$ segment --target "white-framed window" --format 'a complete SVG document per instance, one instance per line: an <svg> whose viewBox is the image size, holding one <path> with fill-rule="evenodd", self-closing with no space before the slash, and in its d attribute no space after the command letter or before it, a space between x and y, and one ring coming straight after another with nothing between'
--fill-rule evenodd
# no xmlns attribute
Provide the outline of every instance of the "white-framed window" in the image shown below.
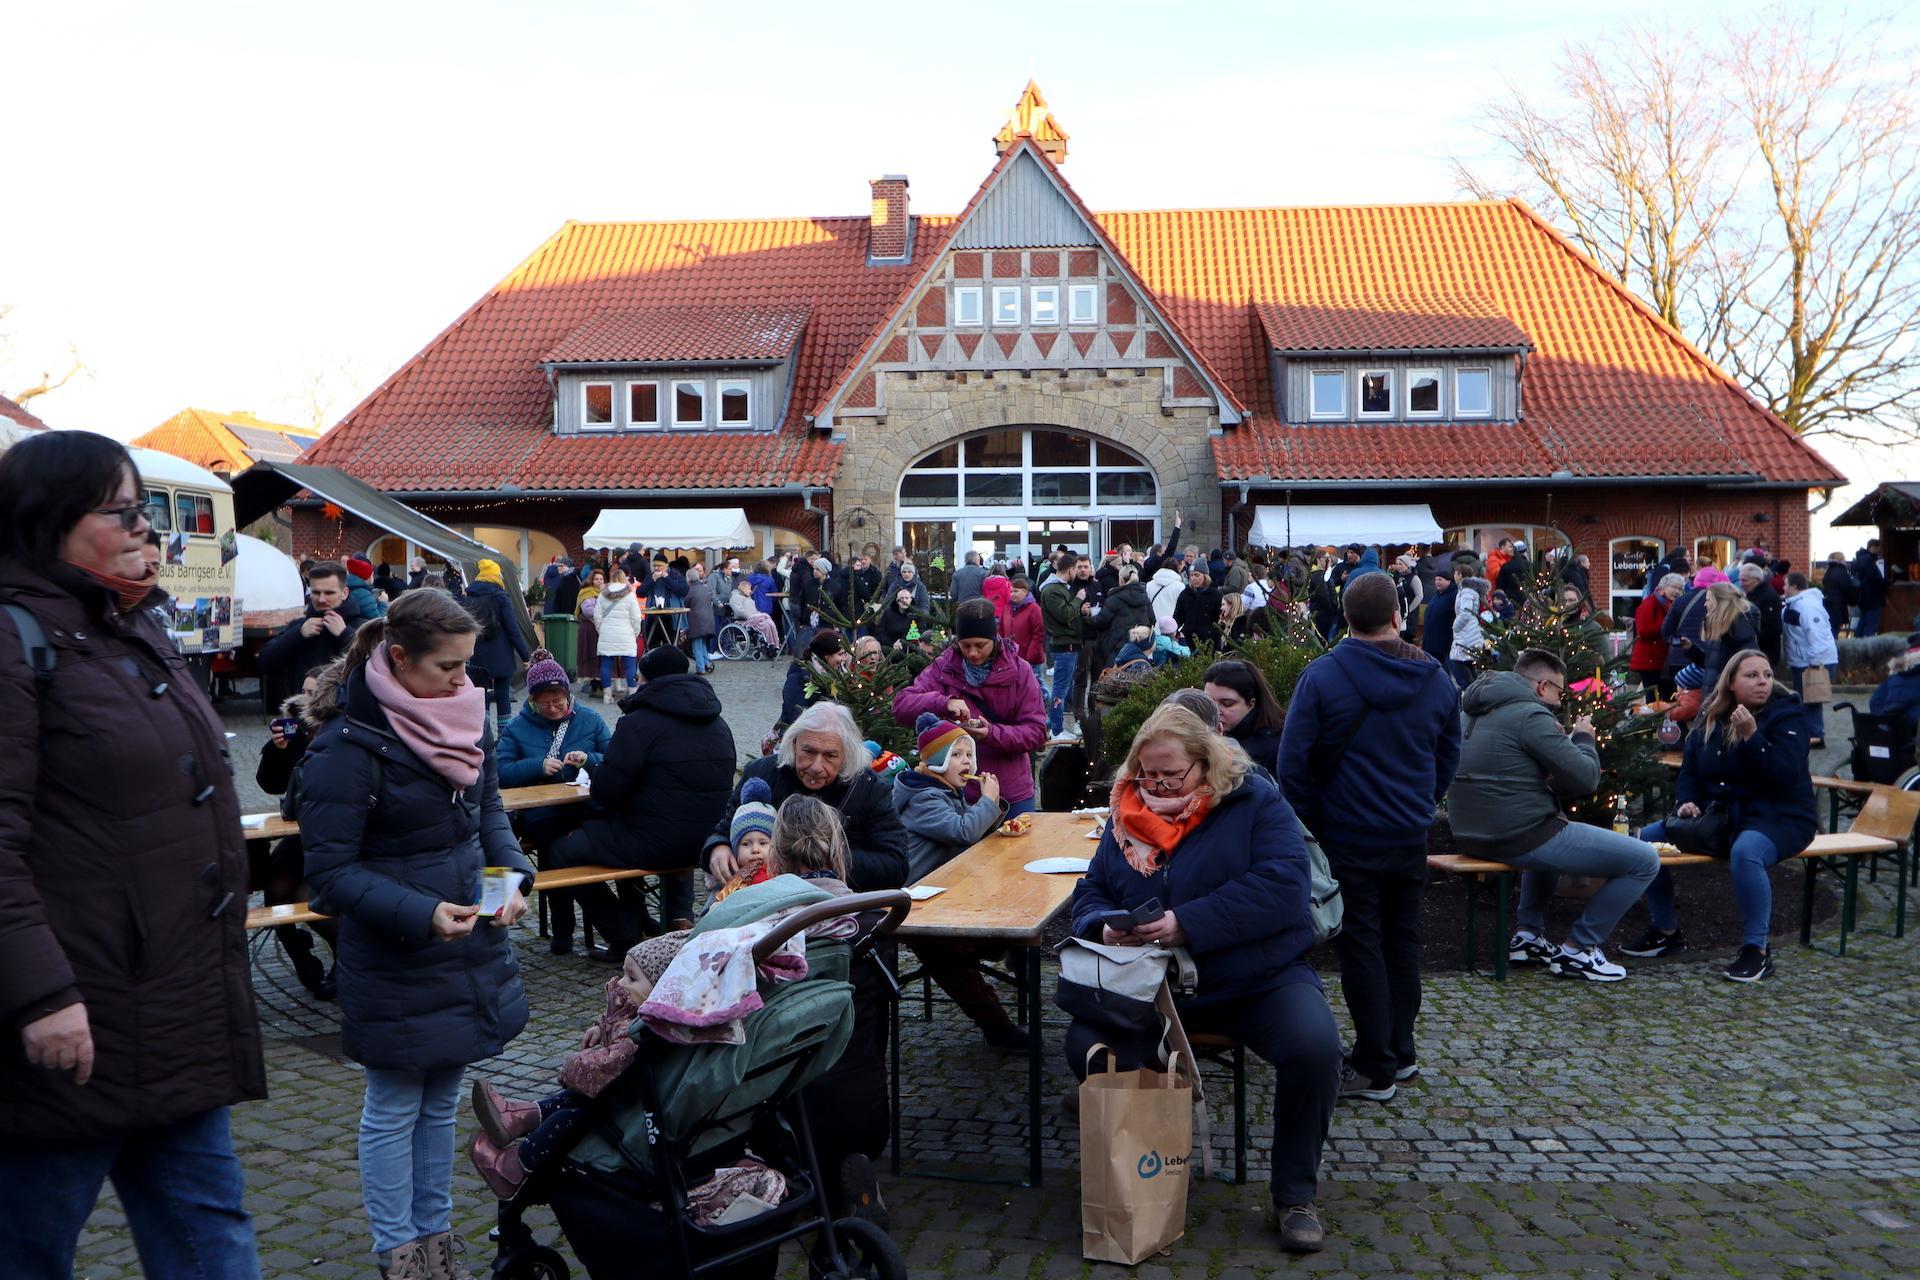
<svg viewBox="0 0 1920 1280"><path fill-rule="evenodd" d="M958 326L980 326L983 322L983 289L978 286L963 286L952 289L953 325Z"/></svg>
<svg viewBox="0 0 1920 1280"><path fill-rule="evenodd" d="M1069 285L1068 292L1068 324L1073 325L1090 325L1099 323L1099 286L1089 284Z"/></svg>
<svg viewBox="0 0 1920 1280"><path fill-rule="evenodd" d="M1630 620L1645 594L1651 567L1665 556L1668 547L1663 539L1649 535L1614 538L1609 543L1609 597L1606 603L1610 613L1617 619Z"/></svg>
<svg viewBox="0 0 1920 1280"><path fill-rule="evenodd" d="M1313 370L1310 376L1310 417L1324 419L1343 418L1347 416L1346 396L1347 376L1345 370Z"/></svg>
<svg viewBox="0 0 1920 1280"><path fill-rule="evenodd" d="M1491 369L1487 367L1464 367L1457 370L1455 376L1454 414L1459 417L1491 416Z"/></svg>
<svg viewBox="0 0 1920 1280"><path fill-rule="evenodd" d="M1031 293L1030 308L1030 323L1035 326L1057 326L1059 322L1059 287L1055 285L1033 286Z"/></svg>
<svg viewBox="0 0 1920 1280"><path fill-rule="evenodd" d="M675 426L699 426L705 424L706 383L693 379L673 382L673 422Z"/></svg>
<svg viewBox="0 0 1920 1280"><path fill-rule="evenodd" d="M586 381L581 384L582 406L581 419L582 429L604 428L611 429L614 424L614 383L610 381Z"/></svg>
<svg viewBox="0 0 1920 1280"><path fill-rule="evenodd" d="M750 403L751 385L748 380L719 380L717 387L719 406L719 424L724 425L747 425L751 423Z"/></svg>
<svg viewBox="0 0 1920 1280"><path fill-rule="evenodd" d="M1358 416L1364 418L1392 417L1394 412L1393 393L1393 375L1391 370L1374 369L1360 371L1359 376Z"/></svg>
<svg viewBox="0 0 1920 1280"><path fill-rule="evenodd" d="M627 425L632 428L653 428L661 425L660 402L660 385L657 380L630 381L626 384L628 407Z"/></svg>
<svg viewBox="0 0 1920 1280"><path fill-rule="evenodd" d="M1441 374L1438 368L1415 368L1409 370L1407 376L1407 414L1408 418L1437 417L1442 413L1441 392Z"/></svg>
<svg viewBox="0 0 1920 1280"><path fill-rule="evenodd" d="M1021 322L1021 298L1022 290L1018 287L995 286L993 290L993 325L997 327L1018 327Z"/></svg>

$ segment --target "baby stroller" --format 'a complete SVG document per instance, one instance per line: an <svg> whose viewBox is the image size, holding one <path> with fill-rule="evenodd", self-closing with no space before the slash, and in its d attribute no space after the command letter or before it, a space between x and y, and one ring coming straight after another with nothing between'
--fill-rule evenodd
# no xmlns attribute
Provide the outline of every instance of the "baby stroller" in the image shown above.
<svg viewBox="0 0 1920 1280"><path fill-rule="evenodd" d="M849 942L815 937L807 943L808 974L803 980L760 987L764 1006L746 1018L744 1045L680 1045L657 1036L636 1021L631 1032L641 1047L635 1062L594 1101L594 1126L558 1167L531 1173L513 1198L499 1205L495 1280L568 1280L568 1268L559 1252L537 1243L523 1216L530 1206L547 1202L589 1275L599 1280L638 1275L771 1280L783 1242L812 1234L809 1274L822 1280L906 1280L906 1266L897 1246L874 1224L858 1217L833 1220L800 1090L836 1064L854 1031L851 966L904 919L912 903L902 890L816 900L795 910L753 949L758 964L794 935L835 917L885 911L884 919ZM777 1206L745 1221L709 1227L695 1223L689 1209L689 1190L748 1152L786 1177L788 1194Z"/></svg>
<svg viewBox="0 0 1920 1280"><path fill-rule="evenodd" d="M778 656L778 647L769 644L760 632L742 622L732 621L722 627L718 636L717 646L721 655L730 660L770 660Z"/></svg>

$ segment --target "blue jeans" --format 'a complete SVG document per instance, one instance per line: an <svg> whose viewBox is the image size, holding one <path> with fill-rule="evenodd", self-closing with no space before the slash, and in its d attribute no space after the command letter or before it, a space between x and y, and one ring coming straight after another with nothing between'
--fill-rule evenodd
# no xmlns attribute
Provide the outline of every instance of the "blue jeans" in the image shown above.
<svg viewBox="0 0 1920 1280"><path fill-rule="evenodd" d="M1742 918L1742 943L1768 948L1773 896L1768 870L1789 855L1781 853L1771 840L1756 830L1739 831L1730 847L1729 868L1735 899ZM1678 928L1671 871L1663 868L1645 893L1651 924L1664 932ZM1664 838L1664 823L1654 823L1643 829L1643 838L1652 842Z"/></svg>
<svg viewBox="0 0 1920 1280"><path fill-rule="evenodd" d="M637 658L633 655L620 656L603 654L599 656L600 679L603 685L610 683L617 668L624 680L630 685L635 682L637 670Z"/></svg>
<svg viewBox="0 0 1920 1280"><path fill-rule="evenodd" d="M1037 795L1020 800L1008 802L1005 817L1010 818L1039 811Z"/></svg>
<svg viewBox="0 0 1920 1280"><path fill-rule="evenodd" d="M1048 720L1050 733L1057 736L1063 732L1066 709L1071 700L1078 655L1076 651L1067 650L1053 652L1052 682L1048 702Z"/></svg>
<svg viewBox="0 0 1920 1280"><path fill-rule="evenodd" d="M1545 910L1561 873L1607 878L1569 931L1573 946L1588 949L1601 947L1630 907L1639 899L1661 870L1658 856L1649 843L1655 836L1638 839L1584 823L1569 822L1562 830L1530 852L1511 861L1523 871L1516 921L1520 928L1545 937Z"/></svg>
<svg viewBox="0 0 1920 1280"><path fill-rule="evenodd" d="M365 1207L373 1233L375 1251L383 1253L424 1237L451 1229L451 1181L457 1100L465 1067L447 1067L424 1073L370 1068L365 1069L366 1089L359 1139L360 1173Z"/></svg>
<svg viewBox="0 0 1920 1280"><path fill-rule="evenodd" d="M696 636L691 638L691 645L693 661L693 668L696 673L705 671L709 665L707 644L708 636Z"/></svg>
<svg viewBox="0 0 1920 1280"><path fill-rule="evenodd" d="M1855 635L1859 637L1870 637L1879 633L1884 606L1880 605L1871 609L1861 608L1859 622Z"/></svg>
<svg viewBox="0 0 1920 1280"><path fill-rule="evenodd" d="M0 1145L0 1182L8 1191L0 1200L0 1272L19 1280L71 1280L78 1239L106 1180L112 1179L134 1239L144 1273L151 1280L256 1280L260 1273L252 1221L242 1202L242 1169L232 1150L228 1108L219 1107L168 1125L104 1138L64 1141L6 1138Z"/></svg>
<svg viewBox="0 0 1920 1280"><path fill-rule="evenodd" d="M1825 704L1803 704L1803 710L1806 716L1807 729L1810 739L1823 741L1825 736ZM1792 668L1792 685L1796 694L1801 693L1804 674L1810 668ZM1824 664L1829 677L1830 682L1837 677L1837 664Z"/></svg>

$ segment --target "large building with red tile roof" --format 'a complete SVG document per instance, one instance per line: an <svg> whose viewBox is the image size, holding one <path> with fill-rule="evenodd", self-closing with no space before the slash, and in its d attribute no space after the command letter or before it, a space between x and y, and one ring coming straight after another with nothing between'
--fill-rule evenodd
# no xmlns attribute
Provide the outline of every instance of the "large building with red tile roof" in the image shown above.
<svg viewBox="0 0 1920 1280"><path fill-rule="evenodd" d="M1065 177L1068 137L1031 84L995 140L997 162L957 216L912 213L905 177L875 179L866 217L567 224L386 381L308 453L460 528L573 550L601 507L743 506L769 546L905 545L921 557L1151 544L1172 534L1205 547L1229 541L1316 542L1361 507L1419 509L1416 525L1463 545L1518 535L1591 555L1602 609L1611 566L1620 602L1639 598L1636 567L1677 546L1720 559L1759 540L1804 563L1809 493L1845 479L1743 389L1520 201L1094 213Z"/></svg>

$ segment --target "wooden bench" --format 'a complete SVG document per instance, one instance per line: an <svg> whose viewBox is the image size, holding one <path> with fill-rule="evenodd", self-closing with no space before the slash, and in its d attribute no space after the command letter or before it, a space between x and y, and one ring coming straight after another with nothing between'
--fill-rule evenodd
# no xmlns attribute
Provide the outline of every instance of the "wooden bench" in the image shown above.
<svg viewBox="0 0 1920 1280"><path fill-rule="evenodd" d="M585 865L536 872L533 888L535 892L571 888L596 883L642 878L659 873L653 871L592 865ZM251 908L247 915L246 926L249 930L318 921L330 918L312 909L308 902Z"/></svg>
<svg viewBox="0 0 1920 1280"><path fill-rule="evenodd" d="M1857 884L1857 868L1860 857L1893 851L1902 842L1861 828L1858 822L1846 833L1818 833L1808 847L1795 856L1807 865L1807 884L1803 898L1800 942L1811 946L1812 899L1817 867L1828 859L1846 859L1841 924L1840 954L1844 954L1846 937L1852 927ZM1497 934L1493 941L1493 979L1504 980L1508 969L1508 943L1512 935L1511 884L1517 869L1503 862L1456 855L1428 855L1429 869L1472 878L1478 884L1491 879L1495 884ZM1726 861L1706 855L1675 852L1659 855L1663 869ZM1468 897L1467 948L1469 970L1473 969L1476 952L1476 892ZM1887 822L1897 821L1897 813L1882 809ZM1904 886L1901 891L1901 914L1904 918ZM1913 818L1909 816L1907 830L1911 834Z"/></svg>

